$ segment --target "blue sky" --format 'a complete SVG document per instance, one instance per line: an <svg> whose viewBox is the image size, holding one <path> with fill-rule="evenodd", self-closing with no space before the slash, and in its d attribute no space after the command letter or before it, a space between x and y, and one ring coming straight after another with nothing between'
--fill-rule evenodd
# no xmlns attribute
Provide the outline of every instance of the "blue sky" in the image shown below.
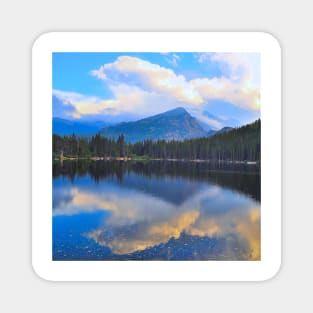
<svg viewBox="0 0 313 313"><path fill-rule="evenodd" d="M183 107L198 119L216 129L232 124L242 125L253 121L260 116L260 55L255 53L129 53L53 53L53 116L68 119L115 122L134 120L166 111L178 107Z"/></svg>

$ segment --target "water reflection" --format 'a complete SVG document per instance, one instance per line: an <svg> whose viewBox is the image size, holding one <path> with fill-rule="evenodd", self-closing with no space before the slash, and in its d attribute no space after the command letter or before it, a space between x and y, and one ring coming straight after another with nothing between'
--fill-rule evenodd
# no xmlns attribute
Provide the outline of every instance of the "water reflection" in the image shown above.
<svg viewBox="0 0 313 313"><path fill-rule="evenodd" d="M54 164L53 195L53 259L58 260L256 260L260 259L260 208L259 173L252 169L244 170L235 167L231 168L213 169L212 165L176 162L163 162L131 163L98 161L96 162L64 162L63 167L59 164Z"/></svg>

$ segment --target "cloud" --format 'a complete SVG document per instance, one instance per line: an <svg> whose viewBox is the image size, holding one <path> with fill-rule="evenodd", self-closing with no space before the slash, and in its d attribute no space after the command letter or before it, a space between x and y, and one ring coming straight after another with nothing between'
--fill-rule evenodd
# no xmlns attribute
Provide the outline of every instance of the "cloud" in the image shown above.
<svg viewBox="0 0 313 313"><path fill-rule="evenodd" d="M244 83L248 87L253 88L259 88L260 82L260 53L215 53L211 55L211 60L218 63L224 75L229 77L231 81L235 81Z"/></svg>
<svg viewBox="0 0 313 313"><path fill-rule="evenodd" d="M223 77L221 78L214 78L210 79L206 78L195 79L190 82L193 87L198 93L201 97L207 101L216 100L222 100L233 104L244 109L258 110L260 106L260 93L258 88L248 88L245 84L234 82Z"/></svg>
<svg viewBox="0 0 313 313"><path fill-rule="evenodd" d="M102 66L97 70L91 70L90 73L92 75L99 79L106 80L107 78L107 77L104 72L104 66Z"/></svg>
<svg viewBox="0 0 313 313"><path fill-rule="evenodd" d="M149 234L156 237L156 238L160 238L161 243L162 242L166 242L171 238L179 238L182 232L188 230L189 227L195 223L195 222L198 218L200 214L198 211L188 211L190 212L185 212L171 220L159 224L153 225L151 226L149 230Z"/></svg>
<svg viewBox="0 0 313 313"><path fill-rule="evenodd" d="M77 214L86 213L92 213L96 211L102 210L107 211L113 211L118 209L115 203L106 199L103 199L95 195L79 191L77 188L73 188L69 190L68 189L66 194L63 195L64 191L60 192L62 191L56 189L54 192L62 193L58 197L63 200L54 201L54 207L53 214L54 216L65 215L69 216Z"/></svg>
<svg viewBox="0 0 313 313"><path fill-rule="evenodd" d="M60 90L53 90L53 95L55 96L65 103L68 103L73 109L73 111L68 112L68 116L75 118L80 118L81 116L96 115L100 116L103 115L116 115L126 111L132 112L139 105L141 105L145 102L147 94L145 91L135 86L131 86L124 84L110 86L115 96L114 99L108 99L108 100L97 97L92 97L77 93L58 91Z"/></svg>
<svg viewBox="0 0 313 313"><path fill-rule="evenodd" d="M219 120L206 116L203 114L195 114L198 120L205 124L210 126L211 128L215 130L219 130L219 129L223 128L224 124Z"/></svg>
<svg viewBox="0 0 313 313"><path fill-rule="evenodd" d="M76 118L80 115L79 114L75 107L70 101L66 100L66 98L62 98L58 96L53 94L52 100L53 110L53 116L56 117L72 117Z"/></svg>
<svg viewBox="0 0 313 313"><path fill-rule="evenodd" d="M165 222L159 222L151 223L147 222L143 224L131 225L126 230L117 228L116 227L112 229L114 236L110 236L101 229L97 229L85 234L85 236L95 241L102 246L107 246L116 254L126 254L147 249L148 248L167 242L171 238L179 238L182 232L195 222L199 215L199 212L192 212L185 212L174 217L170 220ZM140 229L140 232L134 231L132 227ZM125 231L129 232L125 237Z"/></svg>
<svg viewBox="0 0 313 313"><path fill-rule="evenodd" d="M260 73L260 53L197 53L199 54L194 54L194 58L201 64L205 65L207 63L216 63L219 67L224 77L226 77L233 81L250 81L254 83L255 87L259 87Z"/></svg>
<svg viewBox="0 0 313 313"><path fill-rule="evenodd" d="M178 66L178 62L181 58L180 56L174 53L172 54L171 55L166 57L165 59L167 62L173 66L176 66L174 67Z"/></svg>
<svg viewBox="0 0 313 313"><path fill-rule="evenodd" d="M260 55L257 53L202 53L195 56L199 63L204 64L207 62L214 62L218 64L222 74L221 77L195 79L191 82L195 88L203 98L209 100L216 99L223 100L245 109L256 110L260 110Z"/></svg>
<svg viewBox="0 0 313 313"><path fill-rule="evenodd" d="M261 256L261 223L260 210L257 208L252 208L249 212L248 216L247 217L247 221L241 220L243 221L238 222L236 226L236 230L240 233L241 237L247 240L249 247L250 255L250 259L255 260L259 260Z"/></svg>
<svg viewBox="0 0 313 313"><path fill-rule="evenodd" d="M194 236L219 238L224 239L237 237L240 246L249 254L247 258L260 259L260 207L253 201L230 191L221 193L221 188L216 185L203 184L203 188L197 188L197 192L191 195L183 202L178 205L148 194L139 192L133 189L123 188L117 190L114 184L103 182L91 190L88 184L73 187L69 181L67 185L54 186L53 216L70 216L83 213L107 212L107 218L95 229L91 230L84 234L101 245L110 247L114 254L124 254L142 250L167 242L172 238L178 238L184 233ZM233 241L228 241L229 249L233 250Z"/></svg>
<svg viewBox="0 0 313 313"><path fill-rule="evenodd" d="M120 225L106 224L106 225L86 233L85 236L93 240L103 246L107 246L116 254L127 254L146 249L161 244L165 244L172 238L177 239L184 233L194 236L215 238L220 239L225 239L227 253L235 254L234 248L233 237L237 238L237 243L242 249L246 251L246 258L252 260L259 260L261 252L260 233L260 208L250 208L252 209L237 211L235 208L236 215L230 210L221 214L201 215L200 210L193 210L178 212L165 221L155 220L151 220L120 227Z"/></svg>
<svg viewBox="0 0 313 313"><path fill-rule="evenodd" d="M58 90L53 90L53 96L58 99L66 105L72 108L70 111L66 110L66 115L73 118L79 118L84 115L93 114L98 114L107 108L111 107L115 100L104 100L100 98L87 96L74 92L66 92ZM55 113L56 107L54 102L53 110Z"/></svg>
<svg viewBox="0 0 313 313"><path fill-rule="evenodd" d="M210 59L213 54L214 53L195 53L194 55L194 59L195 58L197 59L199 63L204 63L206 61L210 60Z"/></svg>
<svg viewBox="0 0 313 313"><path fill-rule="evenodd" d="M217 62L222 69L224 76L211 78L199 78L188 81L183 75L176 75L174 71L135 57L121 56L114 62L103 65L97 70L91 71L91 74L101 79L106 80L112 79L126 83L136 83L141 85L143 89L165 94L178 101L184 102L188 105L204 105L207 101L216 99L226 101L245 109L258 110L260 105L259 82L259 59L258 54L219 53L201 54L198 59L201 64L208 58L212 61ZM172 61L176 64L180 56L173 54Z"/></svg>
<svg viewBox="0 0 313 313"><path fill-rule="evenodd" d="M185 102L188 104L200 104L204 101L192 87L183 75L176 75L174 71L156 64L154 64L136 57L120 56L115 62L102 65L99 69L90 71L90 74L102 80L107 80L109 84L123 83L132 85L135 84L141 86L141 88L149 92L156 92L167 95L177 101ZM177 61L177 56L173 58Z"/></svg>
<svg viewBox="0 0 313 313"><path fill-rule="evenodd" d="M65 215L69 216L84 213L93 213L99 211L104 211L111 212L110 216L107 218L106 223L115 227L119 227L123 225L130 225L136 223L140 223L148 219L156 219L161 217L166 219L172 207L164 201L143 195L133 190L125 190L119 194L116 194L114 188L108 184L103 184L101 190L91 191L87 188L81 188L68 186L67 188L61 187L54 188L53 211L53 216ZM102 192L102 190L106 190L106 192ZM147 207L152 209L147 209Z"/></svg>
<svg viewBox="0 0 313 313"><path fill-rule="evenodd" d="M114 62L103 64L99 68L91 70L89 74L99 80L103 81L112 94L111 98L104 98L89 96L73 92L67 92L59 90L54 90L53 95L59 98L64 103L67 116L78 118L89 116L107 116L136 113L139 118L166 111L182 105L195 116L215 128L220 128L221 123L203 116L204 107L216 100L222 100L242 109L254 112L259 111L260 105L259 74L259 58L257 54L228 53L203 53L196 56L199 63L204 64L208 61L217 63L221 69L223 76L210 78L202 77L189 80L182 74L176 74L172 69L155 64L137 57L127 56L119 56ZM174 53L168 53L163 55L172 66L177 66L181 56Z"/></svg>

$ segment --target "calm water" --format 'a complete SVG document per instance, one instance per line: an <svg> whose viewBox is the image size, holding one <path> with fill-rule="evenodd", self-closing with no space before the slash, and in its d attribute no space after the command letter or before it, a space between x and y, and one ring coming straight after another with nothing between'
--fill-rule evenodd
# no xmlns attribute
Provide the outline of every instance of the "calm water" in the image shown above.
<svg viewBox="0 0 313 313"><path fill-rule="evenodd" d="M256 260L260 259L260 176L259 169L252 165L225 165L189 162L151 161L146 163L134 162L100 161L66 161L53 163L53 260Z"/></svg>

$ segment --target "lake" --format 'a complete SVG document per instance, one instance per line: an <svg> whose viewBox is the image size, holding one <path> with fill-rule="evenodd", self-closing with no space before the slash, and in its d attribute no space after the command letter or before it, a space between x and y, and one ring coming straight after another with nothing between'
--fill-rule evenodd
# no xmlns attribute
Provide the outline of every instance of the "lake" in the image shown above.
<svg viewBox="0 0 313 313"><path fill-rule="evenodd" d="M260 168L255 165L181 161L148 161L142 162L126 161L97 161L76 160L72 161L53 162L53 216L52 220L53 236L52 250L53 260L259 260L261 256L260 241L260 198Z"/></svg>

